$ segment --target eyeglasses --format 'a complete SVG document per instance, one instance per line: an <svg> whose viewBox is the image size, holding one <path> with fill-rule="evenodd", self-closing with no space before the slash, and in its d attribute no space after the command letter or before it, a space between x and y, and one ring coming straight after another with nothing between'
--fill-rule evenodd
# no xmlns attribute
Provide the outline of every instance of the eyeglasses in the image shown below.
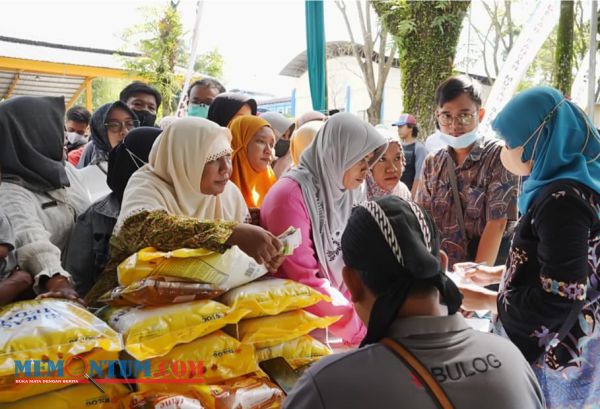
<svg viewBox="0 0 600 409"><path fill-rule="evenodd" d="M119 132L123 130L123 128L130 130L134 128L139 127L141 121L137 120L128 120L126 121L110 121L104 124L107 129L113 132Z"/></svg>
<svg viewBox="0 0 600 409"><path fill-rule="evenodd" d="M478 112L473 112L471 113L462 113L455 117L449 114L445 113L441 113L437 115L438 120L440 125L447 126L452 126L457 119L459 126L468 126L472 124L475 116Z"/></svg>

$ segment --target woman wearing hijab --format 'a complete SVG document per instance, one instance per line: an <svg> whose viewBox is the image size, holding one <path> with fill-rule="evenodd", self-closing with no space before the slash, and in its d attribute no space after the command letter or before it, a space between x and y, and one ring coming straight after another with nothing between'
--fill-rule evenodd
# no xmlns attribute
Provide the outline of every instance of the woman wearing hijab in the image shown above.
<svg viewBox="0 0 600 409"><path fill-rule="evenodd" d="M92 204L85 213L79 216L72 232L65 262L66 269L72 274L76 290L81 296L85 296L96 281L109 259L109 242L120 211L122 199L127 183L135 171L147 163L150 151L155 140L162 131L153 127L140 127L129 132L123 141L112 150L109 156L107 183L112 192L107 196Z"/></svg>
<svg viewBox="0 0 600 409"><path fill-rule="evenodd" d="M303 154L298 168L288 171L270 190L261 207L261 225L277 236L291 226L299 228L302 234L302 244L292 255L285 260L280 271L280 275L308 285L332 297L333 303L320 303L308 310L319 315L343 315L341 319L330 328L332 333L355 345L364 337L365 329L349 301L349 296L343 284L341 274L343 265L340 245L341 235L351 212L352 207L364 198L359 188L363 185L369 166L378 159L385 149L387 144L384 138L371 125L348 113L340 113L330 118L322 127L313 142Z"/></svg>
<svg viewBox="0 0 600 409"><path fill-rule="evenodd" d="M65 164L63 122L65 106L63 97L16 97L0 103L0 133L2 140L0 152L0 162L2 169L0 189L0 207L10 222L15 232L15 248L18 258L17 262L22 269L31 273L34 279L33 289L43 297L58 297L81 301L71 284L71 275L61 266L61 252L65 250L74 221L89 205L84 189L71 164Z"/></svg>
<svg viewBox="0 0 600 409"><path fill-rule="evenodd" d="M531 369L517 348L506 339L472 329L458 311L461 299L458 289L444 274L444 263L440 258L440 237L432 218L418 205L394 196L365 202L354 209L341 239L344 263L343 278L351 294L357 313L369 328L360 350L327 356L308 369L284 402L284 408L304 409L401 407L406 408L438 408L539 409L544 407L542 394ZM402 346L410 352L404 355L419 361L434 382L429 382L416 371L414 361L401 358L396 350ZM447 405L441 405L435 395L447 397ZM442 392L436 395L430 392L432 383Z"/></svg>
<svg viewBox="0 0 600 409"><path fill-rule="evenodd" d="M318 111L309 111L297 118L296 123L296 128L299 128L305 124L313 121L320 122L326 121L328 117L324 114Z"/></svg>
<svg viewBox="0 0 600 409"><path fill-rule="evenodd" d="M600 136L585 113L554 88L536 87L523 92L513 98L497 116L492 126L506 144L501 153L502 164L513 174L528 177L522 186L518 201L521 218L515 232L506 266L474 268L468 265L458 266L468 270L467 277L481 285L501 281L499 295L465 292L468 303L477 308L497 302L498 319L495 331L508 337L531 363L541 385L549 408L600 407L599 364L600 343L600 190Z"/></svg>
<svg viewBox="0 0 600 409"><path fill-rule="evenodd" d="M95 165L102 164L103 172L106 173L106 164L110 151L121 141L129 131L135 127L139 126L139 122L133 111L123 102L118 101L106 104L97 109L92 116L90 124L90 141L86 146L77 166L79 168L83 168L89 165Z"/></svg>
<svg viewBox="0 0 600 409"><path fill-rule="evenodd" d="M209 109L207 119L212 121L223 127L227 127L232 120L238 116L251 115L257 115L257 105L256 101L242 94L228 92L217 95L211 104Z"/></svg>
<svg viewBox="0 0 600 409"><path fill-rule="evenodd" d="M290 142L291 136L295 128L295 124L292 120L277 112L270 111L262 114L259 116L269 122L275 134L276 139L275 148L275 158L271 166L277 178L281 177L285 172L291 168L292 162L290 151Z"/></svg>
<svg viewBox="0 0 600 409"><path fill-rule="evenodd" d="M290 147L290 152L292 160L294 166L298 166L300 162L300 158L305 149L310 145L316 136L319 130L323 125L325 121L311 121L296 129L292 135Z"/></svg>
<svg viewBox="0 0 600 409"><path fill-rule="evenodd" d="M278 254L282 244L276 237L259 227L242 223L248 218L248 210L239 189L230 181L231 169L231 150L228 130L204 119L189 117L180 119L167 127L154 143L150 152L148 164L136 171L127 184L110 248L111 259L98 281L85 298L91 302L117 285L116 267L121 261L143 248L152 246L162 251L170 251L179 248L204 248L222 253L231 246L236 245L259 263L274 271L282 261Z"/></svg>
<svg viewBox="0 0 600 409"><path fill-rule="evenodd" d="M407 200L411 200L411 192L404 183L400 181L404 168L404 158L402 146L400 140L395 134L384 127L377 125L376 128L388 141L388 147L385 153L373 166L370 170L366 178L367 188L367 199L372 200L391 195L395 195Z"/></svg>
<svg viewBox="0 0 600 409"><path fill-rule="evenodd" d="M233 169L231 177L232 182L239 188L245 200L247 206L251 209L260 207L268 191L277 180L274 172L270 165L273 159L273 148L275 144L275 135L270 125L265 119L254 116L242 116L233 120L229 126L232 136L232 163Z"/></svg>

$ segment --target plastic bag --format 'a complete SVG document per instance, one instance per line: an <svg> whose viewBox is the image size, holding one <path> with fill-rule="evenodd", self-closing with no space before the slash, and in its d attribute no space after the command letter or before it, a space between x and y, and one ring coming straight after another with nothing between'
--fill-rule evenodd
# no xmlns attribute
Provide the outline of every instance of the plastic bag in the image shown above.
<svg viewBox="0 0 600 409"><path fill-rule="evenodd" d="M189 378L200 377L196 370L196 363L202 362L204 369L203 379L208 383L213 384L254 372L258 369L256 358L252 345L242 343L222 331L218 331L189 343L177 346L165 356L150 360L151 375L154 380L162 377L179 378ZM171 391L176 384L153 384L139 383L139 391ZM161 370L165 371L164 361L188 363L184 372L178 366L180 373L161 375Z"/></svg>
<svg viewBox="0 0 600 409"><path fill-rule="evenodd" d="M151 247L143 249L123 261L117 268L119 284L125 286L149 277L158 276L178 277L204 283L214 284L222 288L233 288L251 281L262 276L267 273L267 269L263 266L256 263L254 259L243 252L235 245L222 254L202 249L180 249L169 252L161 252Z"/></svg>
<svg viewBox="0 0 600 409"><path fill-rule="evenodd" d="M266 378L255 376L245 376L240 378L230 380L218 385L212 385L207 388L198 388L196 393L207 408L216 409L227 409L231 408L242 409L275 409L281 407L286 394L280 389Z"/></svg>
<svg viewBox="0 0 600 409"><path fill-rule="evenodd" d="M13 402L17 400L26 398L69 387L69 384L52 383L36 384L23 384L15 383L15 376L11 375L0 378L0 403ZM119 359L119 352L115 351L107 351L100 349L95 349L87 353L79 355L87 362L92 361L97 362L115 360ZM84 364L81 360L73 360L69 365L69 370L74 374L82 373Z"/></svg>
<svg viewBox="0 0 600 409"><path fill-rule="evenodd" d="M279 344L307 334L312 331L318 328L325 328L338 321L342 316L320 317L303 310L296 310L277 315L250 319L240 321L237 327L231 327L227 330L236 335L242 342L252 344L257 348L263 348Z"/></svg>
<svg viewBox="0 0 600 409"><path fill-rule="evenodd" d="M209 284L185 281L172 281L167 277L156 277L156 279L146 279L135 282L125 287L121 286L117 287L101 296L97 301L114 306L130 306L134 305L151 306L158 306L192 301L206 299L212 299L217 297L224 293L226 289L222 289L213 284Z"/></svg>
<svg viewBox="0 0 600 409"><path fill-rule="evenodd" d="M66 300L48 298L44 299L24 301L11 304L0 309L0 376L14 375L15 361L38 360L42 359L56 361L90 351L95 348L101 348L108 351L122 351L123 345L120 336L106 324L78 304Z"/></svg>
<svg viewBox="0 0 600 409"><path fill-rule="evenodd" d="M121 409L121 400L130 393L129 389L123 385L119 384L102 384L103 393L91 384L80 384L82 385L70 386L62 390L55 391L10 403L0 404L0 409L78 409L82 408L103 409Z"/></svg>
<svg viewBox="0 0 600 409"><path fill-rule="evenodd" d="M308 286L291 280L275 278L256 281L231 290L224 294L220 300L225 304L237 308L243 308L253 311L244 318L250 318L268 315L275 315L285 312L308 307L322 301L331 302L330 298L322 294Z"/></svg>
<svg viewBox="0 0 600 409"><path fill-rule="evenodd" d="M199 400L182 394L163 392L147 392L143 393L132 393L123 400L122 405L123 409L203 409L205 408Z"/></svg>
<svg viewBox="0 0 600 409"><path fill-rule="evenodd" d="M256 263L254 259L246 254L235 245L222 254L203 249L180 249L168 252L161 252L151 247L143 249L123 261L117 268L119 285L125 286L152 276L164 276L177 277L203 283L214 284L221 288L234 288L252 281L267 273L266 267ZM281 255L290 255L301 243L301 230L290 228L279 236L282 243Z"/></svg>
<svg viewBox="0 0 600 409"><path fill-rule="evenodd" d="M234 310L222 304L212 300L201 300L192 302L159 307L106 307L97 312L98 316L106 321L110 326L123 335L126 351L133 357L139 360L144 360L165 355L172 350L175 345L190 342L195 339L211 333L228 324L236 323L250 311L246 310Z"/></svg>
<svg viewBox="0 0 600 409"><path fill-rule="evenodd" d="M273 346L257 349L256 352L257 361L259 362L278 357L283 357L291 364L296 364L300 366L307 363L317 360L332 353L330 348L308 335L305 335Z"/></svg>

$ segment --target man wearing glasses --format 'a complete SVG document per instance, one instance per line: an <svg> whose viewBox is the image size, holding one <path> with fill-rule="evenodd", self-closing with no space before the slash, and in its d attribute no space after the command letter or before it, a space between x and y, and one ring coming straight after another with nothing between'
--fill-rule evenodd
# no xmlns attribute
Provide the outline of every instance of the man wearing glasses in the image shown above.
<svg viewBox="0 0 600 409"><path fill-rule="evenodd" d="M414 200L426 208L433 217L441 233L442 242L441 247L448 255L450 268L456 262L471 261L493 265L504 263L509 245L509 239L517 219L516 200L516 178L503 167L500 161L501 142L478 133L478 126L486 111L482 107L480 84L467 76L456 76L448 79L438 86L435 96L437 107L435 115L439 126L438 135L448 146L428 156L424 164L421 180Z"/></svg>

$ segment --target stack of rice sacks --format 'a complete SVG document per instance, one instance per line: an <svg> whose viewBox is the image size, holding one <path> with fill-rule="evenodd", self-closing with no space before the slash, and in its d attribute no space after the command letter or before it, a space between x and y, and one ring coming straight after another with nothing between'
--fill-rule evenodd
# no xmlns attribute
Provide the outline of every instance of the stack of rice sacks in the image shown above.
<svg viewBox="0 0 600 409"><path fill-rule="evenodd" d="M86 407L98 409L120 409L120 401L131 392L123 385L104 385L104 393L91 384L70 385L65 383L54 383L66 378L71 378L68 373L79 375L84 373L84 361L116 360L123 347L121 337L111 328L80 305L74 302L61 299L43 299L17 302L0 308L0 408L26 409L39 407L50 408L71 408ZM16 383L22 377L35 378L37 383ZM63 368L62 378L58 368L62 362ZM15 368L18 362L20 368L18 374ZM78 355L82 360L72 358ZM36 366L40 369L36 373Z"/></svg>

